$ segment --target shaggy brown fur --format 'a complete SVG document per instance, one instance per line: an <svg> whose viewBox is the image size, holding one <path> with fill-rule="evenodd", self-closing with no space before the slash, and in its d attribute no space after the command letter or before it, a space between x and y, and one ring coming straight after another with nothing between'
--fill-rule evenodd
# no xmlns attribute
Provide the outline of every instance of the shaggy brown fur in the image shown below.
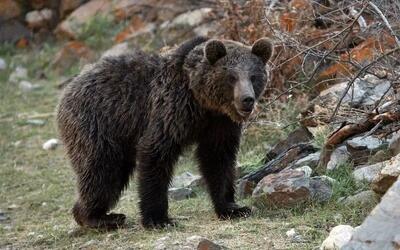
<svg viewBox="0 0 400 250"><path fill-rule="evenodd" d="M261 39L251 48L235 42L226 40L220 41L199 37L182 44L175 52L163 57L151 55L138 51L128 55L106 58L85 70L68 84L60 101L57 114L58 127L69 157L78 179L79 197L73 209L73 215L79 225L98 228L115 228L123 224L126 215L107 213L117 202L135 168L138 173L140 204L143 225L148 227L169 225L167 191L173 172L173 167L183 149L193 143L197 144L196 152L201 172L205 178L216 213L221 218L230 218L249 215L250 211L247 207L240 207L234 203L234 167L241 134L241 124L250 114L257 98L262 94L266 81L267 74L265 64L272 52L272 45L265 39Z"/></svg>

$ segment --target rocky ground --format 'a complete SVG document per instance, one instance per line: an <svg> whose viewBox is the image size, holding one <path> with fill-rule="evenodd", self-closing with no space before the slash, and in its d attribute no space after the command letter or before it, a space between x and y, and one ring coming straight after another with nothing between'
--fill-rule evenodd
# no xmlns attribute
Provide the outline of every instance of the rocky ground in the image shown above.
<svg viewBox="0 0 400 250"><path fill-rule="evenodd" d="M67 248L98 249L394 249L400 249L399 217L400 173L400 111L398 91L400 75L399 51L400 7L396 1L313 1L305 0L271 1L186 1L97 0L21 1L5 0L0 2L0 249L63 249ZM239 202L253 207L253 216L243 220L219 221L214 215L190 150L180 159L175 178L169 191L171 214L178 222L178 227L147 231L138 224L136 185L133 181L115 210L128 214L127 226L111 233L79 229L71 218L70 209L74 200L74 176L64 155L63 146L58 140L54 122L54 109L63 86L86 65L102 57L121 54L138 47L150 52L165 52L181 41L195 35L207 35L233 39L249 44L259 37L268 36L275 42L275 54L270 64L272 72L267 91L255 114L245 127L237 168L237 190Z"/></svg>

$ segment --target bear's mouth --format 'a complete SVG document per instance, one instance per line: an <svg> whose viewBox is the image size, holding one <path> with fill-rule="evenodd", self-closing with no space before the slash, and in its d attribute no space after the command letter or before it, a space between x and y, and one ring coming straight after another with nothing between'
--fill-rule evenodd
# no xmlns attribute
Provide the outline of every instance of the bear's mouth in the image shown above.
<svg viewBox="0 0 400 250"><path fill-rule="evenodd" d="M248 118L251 114L253 112L253 108L252 110L240 110L238 109L236 110L239 115L244 118Z"/></svg>

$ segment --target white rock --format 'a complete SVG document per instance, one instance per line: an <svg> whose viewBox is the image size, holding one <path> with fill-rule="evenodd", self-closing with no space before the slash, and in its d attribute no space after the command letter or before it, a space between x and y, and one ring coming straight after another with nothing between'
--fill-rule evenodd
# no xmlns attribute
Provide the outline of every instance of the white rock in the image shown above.
<svg viewBox="0 0 400 250"><path fill-rule="evenodd" d="M369 150L377 150L385 146L386 142L377 138L373 136L369 136L365 137L363 136L359 136L361 137L356 137L352 139L347 141L346 144L356 149L361 148L365 148Z"/></svg>
<svg viewBox="0 0 400 250"><path fill-rule="evenodd" d="M394 135L389 139L389 150L391 151L392 155L398 155L400 152L400 131L395 132L397 133L392 134Z"/></svg>
<svg viewBox="0 0 400 250"><path fill-rule="evenodd" d="M378 196L373 191L369 190L365 191L363 191L359 193L352 196L347 197L343 200L343 204L351 206L354 205L360 205L364 206L368 205L372 203L373 204L378 200Z"/></svg>
<svg viewBox="0 0 400 250"><path fill-rule="evenodd" d="M3 70L5 70L7 67L6 61L2 58L0 58L0 71Z"/></svg>
<svg viewBox="0 0 400 250"><path fill-rule="evenodd" d="M328 170L332 170L336 169L339 165L344 163L349 160L350 156L350 154L347 150L347 147L345 146L340 146L333 151L329 163L328 161L327 168Z"/></svg>
<svg viewBox="0 0 400 250"><path fill-rule="evenodd" d="M192 174L193 173L187 172L185 172L180 175L173 178L172 185L170 186L178 188L181 187L195 187L200 185L202 178L201 176Z"/></svg>
<svg viewBox="0 0 400 250"><path fill-rule="evenodd" d="M209 16L212 11L212 8L202 8L197 10L189 11L187 12L179 15L174 19L170 25L175 26L181 25L196 26L200 24Z"/></svg>
<svg viewBox="0 0 400 250"><path fill-rule="evenodd" d="M29 78L28 77L28 72L26 68L19 66L17 66L15 70L11 73L9 77L9 81L13 83L16 83L21 80Z"/></svg>
<svg viewBox="0 0 400 250"><path fill-rule="evenodd" d="M297 167L308 166L312 168L315 168L318 164L320 158L321 152L314 152L316 153L312 153L305 157L300 159L295 162L294 167Z"/></svg>
<svg viewBox="0 0 400 250"><path fill-rule="evenodd" d="M123 42L115 45L106 51L102 54L101 58L103 58L111 56L118 56L126 54L129 50L129 45L127 42Z"/></svg>
<svg viewBox="0 0 400 250"><path fill-rule="evenodd" d="M33 91L32 90L36 87L33 84L28 81L24 80L19 83L19 87L22 91L27 92Z"/></svg>
<svg viewBox="0 0 400 250"><path fill-rule="evenodd" d="M304 177L311 177L312 171L311 167L309 166L304 166L297 168L294 170L301 171L304 173Z"/></svg>
<svg viewBox="0 0 400 250"><path fill-rule="evenodd" d="M286 236L290 239L291 242L304 242L304 240L302 236L293 228L291 229L290 230L286 232Z"/></svg>
<svg viewBox="0 0 400 250"><path fill-rule="evenodd" d="M53 139L55 138L51 139L45 142L42 146L43 149L46 150L53 150L57 148L57 147L60 143L61 142L57 139Z"/></svg>
<svg viewBox="0 0 400 250"><path fill-rule="evenodd" d="M354 228L348 225L338 225L332 229L327 239L325 239L320 248L320 250L338 250L342 248L343 246L349 242L354 232Z"/></svg>
<svg viewBox="0 0 400 250"><path fill-rule="evenodd" d="M361 166L354 170L353 175L354 179L358 182L362 182L364 181L368 183L371 183L374 179L380 172L386 164L386 162L380 162L382 163L378 163L371 165Z"/></svg>
<svg viewBox="0 0 400 250"><path fill-rule="evenodd" d="M172 199L177 201L187 199L193 196L194 194L192 189L190 188L169 188L168 192L168 196Z"/></svg>
<svg viewBox="0 0 400 250"><path fill-rule="evenodd" d="M165 236L165 237L160 238L155 241L154 246L154 250L164 250L168 249L167 246L168 241L170 241L170 237L169 236Z"/></svg>

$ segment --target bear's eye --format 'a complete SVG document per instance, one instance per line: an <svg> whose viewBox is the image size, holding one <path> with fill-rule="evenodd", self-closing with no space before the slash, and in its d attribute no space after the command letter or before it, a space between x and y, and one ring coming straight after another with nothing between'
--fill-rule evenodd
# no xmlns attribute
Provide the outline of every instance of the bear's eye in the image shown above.
<svg viewBox="0 0 400 250"><path fill-rule="evenodd" d="M232 74L228 74L226 79L228 79L226 80L230 83L233 83L237 81L237 77L236 76Z"/></svg>

